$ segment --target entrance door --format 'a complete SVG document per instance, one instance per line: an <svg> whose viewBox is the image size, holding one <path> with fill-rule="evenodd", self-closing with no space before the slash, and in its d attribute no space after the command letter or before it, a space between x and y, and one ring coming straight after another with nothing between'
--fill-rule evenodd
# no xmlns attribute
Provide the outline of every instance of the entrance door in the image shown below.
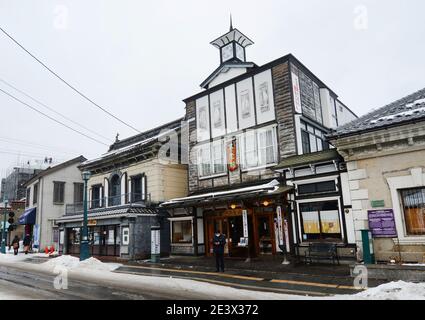
<svg viewBox="0 0 425 320"><path fill-rule="evenodd" d="M213 255L213 241L214 235L217 230L221 231L226 237L226 244L224 250L224 254L229 254L229 236L228 223L227 218L219 217L211 217L213 218L209 218L206 220L207 226L207 238L208 250L207 254L209 255Z"/></svg>
<svg viewBox="0 0 425 320"><path fill-rule="evenodd" d="M258 241L257 246L258 244L257 252L262 255L273 254L273 239L274 239L272 230L273 224L273 220L271 215L256 216L257 222L257 237Z"/></svg>

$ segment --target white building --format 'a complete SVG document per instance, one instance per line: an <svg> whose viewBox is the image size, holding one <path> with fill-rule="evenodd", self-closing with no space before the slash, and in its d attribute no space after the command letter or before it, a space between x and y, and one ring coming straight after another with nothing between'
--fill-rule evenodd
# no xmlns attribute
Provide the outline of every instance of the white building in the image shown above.
<svg viewBox="0 0 425 320"><path fill-rule="evenodd" d="M54 224L54 220L62 216L65 209L66 204L77 203L83 201L83 181L81 175L81 171L77 168L82 162L86 160L82 155L78 157L46 169L35 176L25 184L26 188L26 208L25 213L19 218L19 223L25 225L25 234L32 235L34 248L39 248L42 250L47 246L53 245L58 249L59 239L59 232L57 228Z"/></svg>

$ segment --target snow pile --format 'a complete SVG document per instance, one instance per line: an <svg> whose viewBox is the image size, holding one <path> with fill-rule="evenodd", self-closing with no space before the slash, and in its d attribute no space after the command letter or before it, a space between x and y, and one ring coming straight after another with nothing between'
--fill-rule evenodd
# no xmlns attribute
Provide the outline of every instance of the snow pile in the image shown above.
<svg viewBox="0 0 425 320"><path fill-rule="evenodd" d="M331 299L344 300L425 300L425 283L412 283L400 281L383 284L374 288L370 288L364 291L357 294L351 295L341 295L330 297Z"/></svg>
<svg viewBox="0 0 425 320"><path fill-rule="evenodd" d="M53 258L43 264L43 267L48 268L64 267L70 269L88 269L98 271L112 271L116 269L121 266L120 264L108 263L104 263L95 258L92 257L83 261L80 261L79 258L67 255L63 255L56 258Z"/></svg>
<svg viewBox="0 0 425 320"><path fill-rule="evenodd" d="M25 260L30 257L28 256L30 255L20 254L19 254L15 256L12 251L12 253L5 253L7 254L0 253L0 261L3 262L17 262Z"/></svg>

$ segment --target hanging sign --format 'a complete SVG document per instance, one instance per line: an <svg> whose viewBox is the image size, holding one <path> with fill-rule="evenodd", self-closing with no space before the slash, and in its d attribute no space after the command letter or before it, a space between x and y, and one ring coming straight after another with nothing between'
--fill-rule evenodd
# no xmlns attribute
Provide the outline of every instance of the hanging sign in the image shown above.
<svg viewBox="0 0 425 320"><path fill-rule="evenodd" d="M246 240L248 239L248 223L247 210L242 210L243 224L243 237L247 239Z"/></svg>
<svg viewBox="0 0 425 320"><path fill-rule="evenodd" d="M284 230L285 240L286 248L286 252L288 253L290 252L290 248L289 233L289 228L287 219L284 219L284 224L283 222Z"/></svg>
<svg viewBox="0 0 425 320"><path fill-rule="evenodd" d="M237 144L236 137L233 137L232 140L227 143L227 161L229 169L229 171L233 172L237 170L238 169L237 158Z"/></svg>
<svg viewBox="0 0 425 320"><path fill-rule="evenodd" d="M293 94L294 100L295 112L301 114L302 112L301 98L300 89L299 79L298 75L293 72L292 73L292 84Z"/></svg>
<svg viewBox="0 0 425 320"><path fill-rule="evenodd" d="M279 246L283 246L284 242L283 238L283 234L282 217L281 206L277 206L277 222L278 232L279 242Z"/></svg>

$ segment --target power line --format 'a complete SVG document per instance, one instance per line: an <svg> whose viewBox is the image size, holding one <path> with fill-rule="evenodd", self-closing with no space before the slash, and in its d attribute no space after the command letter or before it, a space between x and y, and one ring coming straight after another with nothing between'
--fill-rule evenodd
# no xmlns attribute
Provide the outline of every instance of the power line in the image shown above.
<svg viewBox="0 0 425 320"><path fill-rule="evenodd" d="M59 112L50 107L36 99L30 95L19 89L5 80L1 78L0 77L0 81L30 99L54 113L58 115L76 125L96 135L97 136L109 141L109 138L106 137L97 133L89 128L88 128L73 120Z"/></svg>
<svg viewBox="0 0 425 320"><path fill-rule="evenodd" d="M123 124L139 133L142 133L139 130L122 120L92 100L65 80L54 71L45 64L35 56L16 40L10 35L2 28L0 26L0 30L17 45L22 49L40 64L45 68L52 74L66 85L82 97L98 108Z"/></svg>
<svg viewBox="0 0 425 320"><path fill-rule="evenodd" d="M48 115L34 107L21 100L17 98L11 94L0 88L0 91L16 101L24 105L42 115L59 124L87 138L104 145L108 147L108 145L92 137L91 137L84 133L71 127L64 123Z"/></svg>

